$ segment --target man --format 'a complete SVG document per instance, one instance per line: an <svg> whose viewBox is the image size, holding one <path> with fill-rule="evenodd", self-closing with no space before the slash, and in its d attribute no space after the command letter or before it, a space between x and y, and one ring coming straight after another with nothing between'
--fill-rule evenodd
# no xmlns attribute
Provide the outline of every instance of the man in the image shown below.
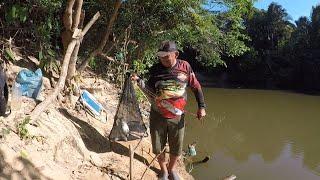
<svg viewBox="0 0 320 180"><path fill-rule="evenodd" d="M161 62L156 64L150 69L149 73L150 77L146 84L136 75L131 76L133 80L137 80L140 86L142 86L145 92L153 98L150 115L150 131L153 149L153 153L158 154L158 160L161 170L160 179L165 180L169 179L178 180L179 176L175 168L179 157L182 153L185 123L184 122L184 107L186 104L187 95L185 90L188 85L194 93L198 104L197 116L199 120L206 115L205 108L204 97L199 83L192 69L188 62L178 59L177 58L179 54L176 44L171 41L163 41L157 54ZM170 151L170 160L168 166L166 166L165 155L163 151L168 140Z"/></svg>

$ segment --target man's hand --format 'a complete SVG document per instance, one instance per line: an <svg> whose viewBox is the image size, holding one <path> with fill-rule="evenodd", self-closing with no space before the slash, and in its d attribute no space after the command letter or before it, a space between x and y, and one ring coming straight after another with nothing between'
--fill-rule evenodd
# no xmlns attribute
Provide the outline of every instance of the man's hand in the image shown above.
<svg viewBox="0 0 320 180"><path fill-rule="evenodd" d="M134 81L138 81L140 79L138 75L135 73L134 72L131 76L131 80Z"/></svg>
<svg viewBox="0 0 320 180"><path fill-rule="evenodd" d="M199 108L197 112L197 118L200 120L204 117L206 116L206 112L204 108Z"/></svg>

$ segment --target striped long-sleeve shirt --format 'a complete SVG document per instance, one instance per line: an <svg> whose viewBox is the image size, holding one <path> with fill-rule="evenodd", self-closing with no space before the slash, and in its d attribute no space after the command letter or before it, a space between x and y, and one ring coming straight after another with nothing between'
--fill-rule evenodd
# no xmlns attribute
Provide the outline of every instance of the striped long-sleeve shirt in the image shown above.
<svg viewBox="0 0 320 180"><path fill-rule="evenodd" d="M150 69L149 74L150 77L146 84L146 89L153 94L154 102L155 102L152 106L152 108L158 111L163 117L171 119L182 114L184 111L184 106L186 105L187 97L186 88L190 86L194 93L198 104L198 108L205 108L204 96L202 91L201 86L196 77L189 63L185 61L177 59L176 63L173 67L169 68L165 67L160 63L156 64Z"/></svg>

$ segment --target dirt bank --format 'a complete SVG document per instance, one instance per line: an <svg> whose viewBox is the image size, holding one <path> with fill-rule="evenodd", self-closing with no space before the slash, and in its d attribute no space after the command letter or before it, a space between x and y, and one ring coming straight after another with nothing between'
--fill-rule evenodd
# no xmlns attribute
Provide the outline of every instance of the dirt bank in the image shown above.
<svg viewBox="0 0 320 180"><path fill-rule="evenodd" d="M49 108L40 115L38 123L24 126L20 123L27 120L24 118L30 113L37 103L32 99L24 97L19 101L18 109L13 111L9 117L0 119L0 179L23 179L21 178L31 179L128 179L129 175L129 145L134 147L138 144L139 140L124 142L110 142L107 138L113 125L113 120L116 110L119 98L119 90L102 78L96 78L90 73L85 73L81 86L86 87L96 87L97 91L93 92L94 96L103 104L107 111L108 121L104 123L92 117L83 110L75 111L74 104L77 98L76 96L67 101L53 102ZM133 179L140 179L147 166L151 161L155 155L151 153L151 149L150 136L143 139L136 151L134 160ZM153 163L150 170L148 170L143 179L157 179L156 175L159 170L157 163ZM184 179L193 179L184 169L183 163L180 163L179 170ZM10 67L9 76L14 76L19 67ZM51 91L51 89L47 85L42 94L45 98ZM20 130L27 130L23 140L18 134L20 127ZM144 111L144 119L147 125L148 112Z"/></svg>

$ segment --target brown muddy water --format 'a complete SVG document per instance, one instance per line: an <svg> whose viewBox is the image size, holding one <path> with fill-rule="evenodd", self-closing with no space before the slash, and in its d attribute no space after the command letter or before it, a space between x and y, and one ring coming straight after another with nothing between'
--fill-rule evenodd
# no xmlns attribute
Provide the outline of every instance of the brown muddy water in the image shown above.
<svg viewBox="0 0 320 180"><path fill-rule="evenodd" d="M236 175L238 180L320 180L320 97L279 91L228 89L204 88L204 92L207 105L207 115L203 125L190 115L186 115L186 123L185 145L189 144L195 141L197 142L196 150L197 154L192 161L200 160L209 155L212 158L206 163L194 165L191 173L196 179L203 180L211 180L220 179L232 174ZM189 103L187 110L192 111L196 111L196 104L192 93L189 93ZM187 169L192 168L187 164Z"/></svg>

